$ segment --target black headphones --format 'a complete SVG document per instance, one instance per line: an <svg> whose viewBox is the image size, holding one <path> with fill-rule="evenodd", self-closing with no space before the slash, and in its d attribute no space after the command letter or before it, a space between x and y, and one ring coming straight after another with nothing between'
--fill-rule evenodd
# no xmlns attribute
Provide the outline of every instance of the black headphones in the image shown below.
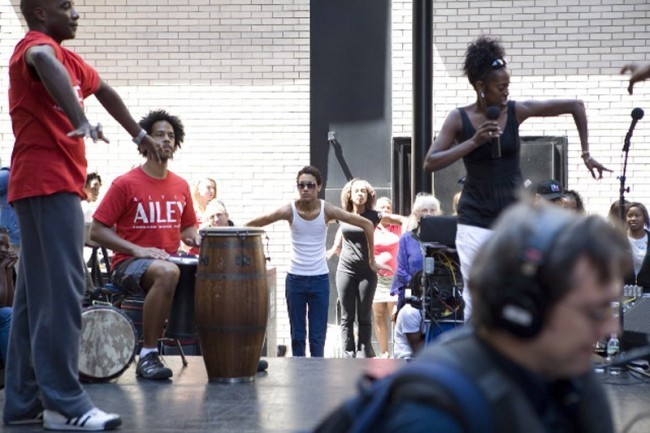
<svg viewBox="0 0 650 433"><path fill-rule="evenodd" d="M484 300L488 305L493 326L503 329L520 338L531 338L537 335L543 327L549 301L546 288L540 284L540 269L546 262L552 249L554 242L567 226L571 217L566 211L559 209L545 208L531 221L530 232L519 254L518 271L513 274L504 285L497 290L487 290L484 294Z"/></svg>

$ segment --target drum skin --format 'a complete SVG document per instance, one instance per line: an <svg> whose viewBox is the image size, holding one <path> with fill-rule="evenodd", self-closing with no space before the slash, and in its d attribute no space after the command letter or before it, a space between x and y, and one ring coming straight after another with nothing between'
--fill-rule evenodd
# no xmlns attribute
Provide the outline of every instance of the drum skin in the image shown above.
<svg viewBox="0 0 650 433"><path fill-rule="evenodd" d="M269 304L264 252L261 237L264 232L258 229L228 227L201 230L202 241L195 285L195 313L201 349L210 381L223 382L245 382L254 380L263 345L268 317Z"/></svg>
<svg viewBox="0 0 650 433"><path fill-rule="evenodd" d="M130 319L120 310L111 306L92 306L82 311L82 325L80 345L79 368L80 379L88 381L106 381L120 376L134 360L137 343L137 336L136 331Z"/></svg>

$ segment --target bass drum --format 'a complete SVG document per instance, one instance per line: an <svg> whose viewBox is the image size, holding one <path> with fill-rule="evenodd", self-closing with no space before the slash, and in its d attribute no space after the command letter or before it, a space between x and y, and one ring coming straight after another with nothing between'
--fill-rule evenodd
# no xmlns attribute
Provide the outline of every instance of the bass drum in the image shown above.
<svg viewBox="0 0 650 433"><path fill-rule="evenodd" d="M92 306L82 311L82 325L79 362L79 375L82 380L93 382L111 380L121 375L130 365L134 361L138 340L136 331L132 322L124 312L111 306Z"/></svg>

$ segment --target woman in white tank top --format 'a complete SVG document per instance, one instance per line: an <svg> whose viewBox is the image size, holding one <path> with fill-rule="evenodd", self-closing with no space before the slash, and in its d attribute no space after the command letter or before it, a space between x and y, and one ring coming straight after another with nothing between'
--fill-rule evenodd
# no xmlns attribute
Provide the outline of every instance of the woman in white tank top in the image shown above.
<svg viewBox="0 0 650 433"><path fill-rule="evenodd" d="M306 344L307 320L309 323L309 339L310 353L312 357L323 357L324 353L329 302L329 271L326 260L326 245L327 224L336 220L346 222L364 229L370 251L374 249L373 238L374 226L370 221L360 216L345 211L318 198L322 187L322 176L314 166L305 166L299 171L296 179L299 198L265 215L253 219L245 225L249 226L260 227L282 220L288 221L291 227L292 250L290 263L285 282L285 291L290 324L293 356L306 356ZM377 269L372 254L368 261L372 268Z"/></svg>

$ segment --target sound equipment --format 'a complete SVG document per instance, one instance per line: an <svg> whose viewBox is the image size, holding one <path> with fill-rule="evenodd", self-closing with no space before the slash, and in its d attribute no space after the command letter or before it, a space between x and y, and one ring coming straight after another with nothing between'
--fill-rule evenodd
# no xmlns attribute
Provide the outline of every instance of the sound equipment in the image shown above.
<svg viewBox="0 0 650 433"><path fill-rule="evenodd" d="M424 270L416 272L409 284L413 293L420 295L409 300L413 306L423 310L424 321L435 323L443 321L463 322L462 299L463 280L457 255L454 251L445 248L441 248L439 244L421 243L422 250L424 255Z"/></svg>
<svg viewBox="0 0 650 433"><path fill-rule="evenodd" d="M427 243L436 244L442 247L455 248L455 242L457 227L457 218L454 216L422 216L420 219L420 223L419 236L420 242Z"/></svg>
<svg viewBox="0 0 650 433"><path fill-rule="evenodd" d="M265 231L256 228L234 227L219 227L199 230L202 238L195 287L195 309L197 329L202 353L210 381L231 383L253 381L257 371L267 325L269 306L269 297L266 279L265 260L261 236Z"/></svg>
<svg viewBox="0 0 650 433"><path fill-rule="evenodd" d="M624 309L624 330L634 332L646 334L650 334L650 294L644 294L636 301Z"/></svg>

